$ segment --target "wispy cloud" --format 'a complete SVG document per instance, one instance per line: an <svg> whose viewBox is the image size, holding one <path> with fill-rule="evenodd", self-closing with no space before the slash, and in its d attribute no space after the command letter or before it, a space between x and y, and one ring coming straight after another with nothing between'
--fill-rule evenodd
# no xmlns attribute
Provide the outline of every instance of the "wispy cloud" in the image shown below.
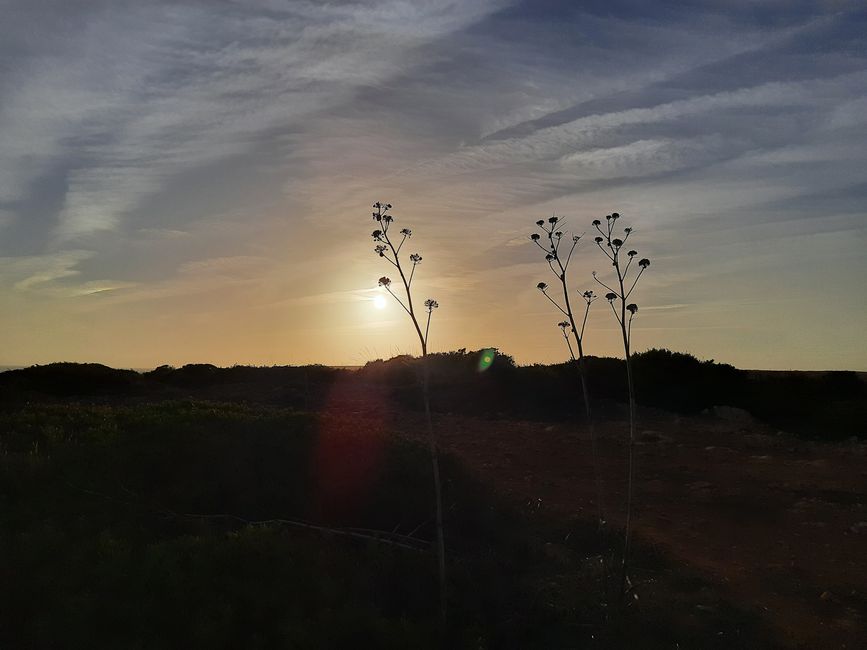
<svg viewBox="0 0 867 650"><path fill-rule="evenodd" d="M382 270L366 241L369 202L388 198L417 233L412 242L426 256L417 288L440 299L438 346L451 347L497 344L522 360L553 359L563 351L538 339L537 328L545 323L533 287L545 270L526 238L536 217L557 212L580 234L591 219L617 209L634 223L641 251L655 259L640 301L649 344L729 351L745 365L847 365L852 357L837 351L837 342L856 341L865 306L848 301L827 344L807 350L796 335L779 338L775 352L728 338L726 332L765 331L767 319L758 306L769 294L791 331L817 326L808 314L840 310L839 295L857 295L864 272L867 115L867 17L856 2L726 2L706 0L680 5L473 0L335 2L289 1L13 2L0 25L0 296L15 303L16 316L4 315L12 347L34 351L33 324L54 308L58 342L97 340L101 333L161 329L161 343L180 357L226 353L225 341L238 341L233 361L312 360L339 362L386 334L408 351L414 345L389 315L371 310L368 299ZM584 245L574 267L579 286L602 261ZM603 320L590 317L601 353L613 352ZM711 332L702 341L666 336L666 328ZM111 349L117 359L131 343L118 340Z"/></svg>

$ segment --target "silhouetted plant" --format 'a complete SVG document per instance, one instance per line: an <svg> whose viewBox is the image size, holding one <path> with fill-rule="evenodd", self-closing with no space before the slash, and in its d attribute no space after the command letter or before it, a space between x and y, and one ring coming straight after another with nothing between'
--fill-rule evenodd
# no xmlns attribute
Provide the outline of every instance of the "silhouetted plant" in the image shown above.
<svg viewBox="0 0 867 650"><path fill-rule="evenodd" d="M437 538L436 542L440 597L440 615L444 626L447 615L447 598L442 493L437 444L432 422L430 403L428 352L429 330L433 310L439 307L438 302L431 298L425 299L424 306L427 316L423 332L414 306L411 288L417 266L422 262L422 256L415 252L408 256L411 268L407 276L400 255L403 246L412 235L412 231L406 227L400 230L400 239L395 243L388 234L395 217L390 213L392 204L376 202L373 206L373 219L381 226L371 233L375 243L374 252L387 261L396 269L400 277L405 297L404 301L393 291L391 278L384 276L379 279L378 284L390 294L409 316L419 339L422 351L422 390L435 494L435 517Z"/></svg>
<svg viewBox="0 0 867 650"><path fill-rule="evenodd" d="M616 237L614 233L616 223L620 216L617 212L606 216L606 225L603 229L600 219L594 220L592 224L600 234L593 239L599 248L611 262L615 272L617 282L614 288L602 282L594 270L593 279L608 291L605 296L620 327L624 349L629 403L629 429L626 518L624 532L624 546L621 570L621 594L625 594L627 590L632 507L634 484L635 408L635 395L631 362L631 325L639 307L634 303L627 302L643 273L650 266L650 260L642 257L637 264L637 273L631 265L638 252L630 249L626 254L628 261L623 265L622 250L633 231L631 227L624 228L622 238ZM632 268L633 274L630 285L629 273Z"/></svg>
<svg viewBox="0 0 867 650"><path fill-rule="evenodd" d="M597 494L597 510L599 527L604 526L605 522L602 481L598 458L597 440L590 402L583 344L585 330L591 304L597 297L592 290L579 293L584 303L584 311L579 328L573 311L568 283L567 271L575 250L581 239L581 235L571 235L571 242L564 260L561 255L560 250L564 237L562 218L553 215L547 221L539 220L535 223L544 234L545 244L541 242L543 236L535 232L529 237L545 254L545 259L551 271L559 281L562 290L563 300L562 305L548 293L549 285L544 282L538 282L537 287L544 296L567 319L558 323L569 350L571 361L576 364L587 424L590 432L592 456ZM574 339L575 349L570 340L570 335Z"/></svg>

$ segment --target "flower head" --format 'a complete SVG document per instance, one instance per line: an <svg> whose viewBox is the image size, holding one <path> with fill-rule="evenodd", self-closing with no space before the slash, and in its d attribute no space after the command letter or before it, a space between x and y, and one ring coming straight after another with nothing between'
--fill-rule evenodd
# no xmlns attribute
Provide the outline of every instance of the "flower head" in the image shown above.
<svg viewBox="0 0 867 650"><path fill-rule="evenodd" d="M539 282L537 285L537 289L541 290L540 291L544 292L546 291L548 287L547 283L543 282Z"/></svg>
<svg viewBox="0 0 867 650"><path fill-rule="evenodd" d="M556 224L559 220L559 217L555 216L553 216L548 219L548 222L552 224Z"/></svg>
<svg viewBox="0 0 867 650"><path fill-rule="evenodd" d="M384 254L387 248L384 244L379 244L375 246L374 250L380 257L384 257Z"/></svg>
<svg viewBox="0 0 867 650"><path fill-rule="evenodd" d="M574 235L572 236L572 240L573 242L577 242L581 239L581 235Z"/></svg>
<svg viewBox="0 0 867 650"><path fill-rule="evenodd" d="M536 225L541 227L542 226L544 225L544 220L538 220L537 222L536 220Z"/></svg>
<svg viewBox="0 0 867 650"><path fill-rule="evenodd" d="M593 299L596 297L595 293L591 290L587 290L582 293L582 296L588 301Z"/></svg>
<svg viewBox="0 0 867 650"><path fill-rule="evenodd" d="M630 227L626 227L624 230L624 231L627 235L631 233L633 229Z"/></svg>
<svg viewBox="0 0 867 650"><path fill-rule="evenodd" d="M632 303L626 306L626 310L630 312L630 314L634 315L638 310L638 306L636 304Z"/></svg>
<svg viewBox="0 0 867 650"><path fill-rule="evenodd" d="M610 302L612 302L617 298L617 294L613 292L607 292L605 296L606 300Z"/></svg>
<svg viewBox="0 0 867 650"><path fill-rule="evenodd" d="M596 236L594 240L597 244L601 244L603 241L603 237L599 236Z"/></svg>
<svg viewBox="0 0 867 650"><path fill-rule="evenodd" d="M550 253L545 256L546 261L553 261L555 258L556 257L552 254Z"/></svg>
<svg viewBox="0 0 867 650"><path fill-rule="evenodd" d="M596 219L592 221L592 225L595 226L599 226L601 223L602 222L598 219Z"/></svg>
<svg viewBox="0 0 867 650"><path fill-rule="evenodd" d="M611 242L613 246L618 248L622 246L624 242L620 239L616 239L611 240L613 241Z"/></svg>
<svg viewBox="0 0 867 650"><path fill-rule="evenodd" d="M570 323L569 322L564 320L558 323L558 327L560 327L564 332L565 333L565 328L570 327Z"/></svg>
<svg viewBox="0 0 867 650"><path fill-rule="evenodd" d="M378 285L387 288L390 286L391 282L390 278L384 276L378 279Z"/></svg>
<svg viewBox="0 0 867 650"><path fill-rule="evenodd" d="M612 212L611 218L615 220L619 218L620 217L619 213L615 213L617 212L613 213Z"/></svg>
<svg viewBox="0 0 867 650"><path fill-rule="evenodd" d="M410 261L415 265L419 264L422 260L422 256L420 254L416 253L412 253L409 257Z"/></svg>
<svg viewBox="0 0 867 650"><path fill-rule="evenodd" d="M635 256L636 254L637 256L637 251L633 250L630 250L627 254L630 258Z"/></svg>
<svg viewBox="0 0 867 650"><path fill-rule="evenodd" d="M412 233L411 229L405 228L403 228L400 232L400 234L404 235L406 237L411 237Z"/></svg>
<svg viewBox="0 0 867 650"><path fill-rule="evenodd" d="M534 233L530 235L530 239L533 241L537 241L540 239L540 235L536 233Z"/></svg>
<svg viewBox="0 0 867 650"><path fill-rule="evenodd" d="M643 267L642 268L642 269L646 269L650 264L650 260L646 258L644 258L639 261L639 266Z"/></svg>
<svg viewBox="0 0 867 650"><path fill-rule="evenodd" d="M432 312L434 308L435 309L439 307L439 305L437 301L429 298L430 299L425 300L424 304L427 309L428 312Z"/></svg>
<svg viewBox="0 0 867 650"><path fill-rule="evenodd" d="M563 234L563 232L562 231L558 231L555 233L555 237L559 239L562 238Z"/></svg>
<svg viewBox="0 0 867 650"><path fill-rule="evenodd" d="M383 233L381 230L377 229L372 232L371 235L375 241L380 241Z"/></svg>

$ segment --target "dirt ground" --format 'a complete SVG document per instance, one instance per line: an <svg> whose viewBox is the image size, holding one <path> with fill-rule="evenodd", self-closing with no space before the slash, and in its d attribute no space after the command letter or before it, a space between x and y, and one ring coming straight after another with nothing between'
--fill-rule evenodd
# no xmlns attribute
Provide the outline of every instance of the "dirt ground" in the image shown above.
<svg viewBox="0 0 867 650"><path fill-rule="evenodd" d="M635 512L635 528L638 539L655 547L672 563L688 567L713 585L736 607L760 618L785 648L867 648L867 444L855 442L836 444L809 442L735 415L726 420L708 416L688 418L660 412L641 412L637 430ZM589 431L582 426L444 415L435 418L442 448L460 458L478 477L521 507L531 503L550 514L596 518L596 497ZM338 386L325 416L338 428L383 427L396 431L423 432L418 416L391 411L374 393L342 392ZM621 523L624 499L626 420L615 419L597 425L606 514L614 524Z"/></svg>

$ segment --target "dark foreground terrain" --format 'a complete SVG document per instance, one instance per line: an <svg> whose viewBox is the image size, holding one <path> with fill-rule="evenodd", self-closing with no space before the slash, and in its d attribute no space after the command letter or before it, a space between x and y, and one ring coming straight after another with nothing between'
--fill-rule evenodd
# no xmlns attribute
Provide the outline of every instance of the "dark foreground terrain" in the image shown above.
<svg viewBox="0 0 867 650"><path fill-rule="evenodd" d="M619 605L616 572L623 512L626 422L617 394L599 398L600 463L608 527L600 533L588 430L560 400L558 371L538 367L528 379L507 365L486 375L442 371L434 392L444 460L450 615L446 639L439 637L429 464L410 363L346 372L323 369L159 369L148 375L73 365L0 373L0 648L249 648L394 647L519 648L855 648L867 646L867 444L823 429L814 407L789 430L777 428L792 412L741 408L754 399L748 383L730 389L730 408L707 409L700 382L690 381L692 394L646 386L645 395L678 403L640 409L636 503L637 531L629 606ZM839 421L856 436L860 377L796 378L800 390L831 390L845 406ZM761 375L765 403L781 391ZM720 377L702 368L712 388ZM472 361L462 353L451 361Z"/></svg>

